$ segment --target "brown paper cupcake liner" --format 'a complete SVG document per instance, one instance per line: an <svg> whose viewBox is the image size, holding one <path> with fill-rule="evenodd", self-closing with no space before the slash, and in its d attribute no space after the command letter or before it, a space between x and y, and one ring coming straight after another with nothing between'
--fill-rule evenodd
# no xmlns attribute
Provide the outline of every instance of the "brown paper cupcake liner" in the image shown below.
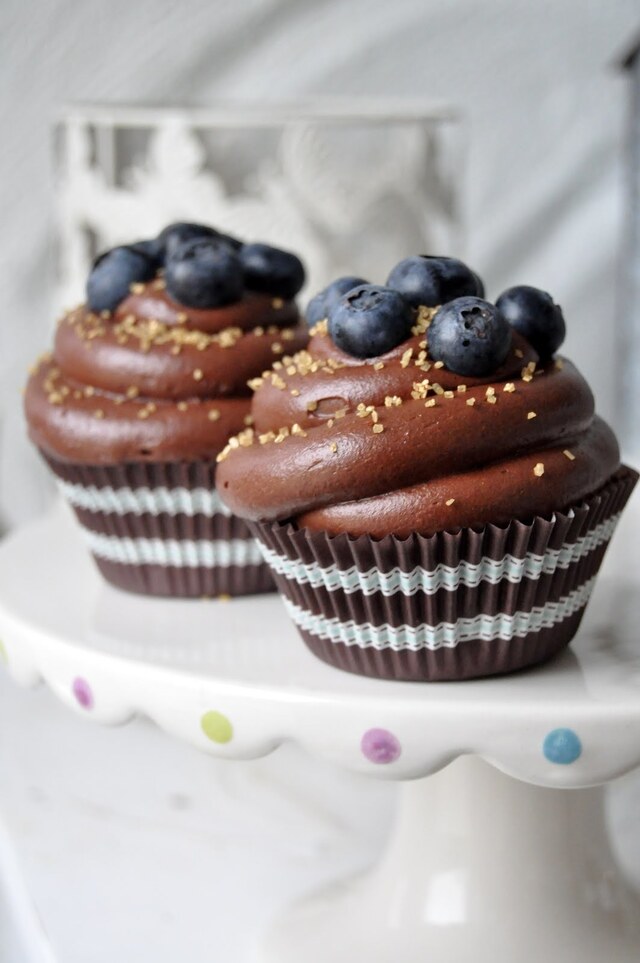
<svg viewBox="0 0 640 963"><path fill-rule="evenodd" d="M321 659L344 670L380 678L421 681L454 680L505 673L548 660L571 641L580 623L599 568L621 512L639 478L636 472L623 466L600 491L571 508L548 517L538 516L528 521L515 519L506 526L489 525L426 536L415 534L407 538L336 535L297 529L292 524L250 523L289 612L307 645Z"/></svg>
<svg viewBox="0 0 640 963"><path fill-rule="evenodd" d="M57 478L60 489L73 508L98 567L106 580L124 590L157 596L200 597L233 596L274 591L272 577L246 524L227 510L218 497L215 487L215 462L133 463L110 466L92 466L64 463L42 454Z"/></svg>

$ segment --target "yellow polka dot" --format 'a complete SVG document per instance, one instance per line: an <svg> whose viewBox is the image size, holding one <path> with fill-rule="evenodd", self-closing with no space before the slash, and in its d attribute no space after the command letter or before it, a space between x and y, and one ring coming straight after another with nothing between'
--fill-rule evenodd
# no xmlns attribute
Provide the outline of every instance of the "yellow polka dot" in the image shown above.
<svg viewBox="0 0 640 963"><path fill-rule="evenodd" d="M227 743L233 738L233 727L229 719L221 713L216 711L209 711L202 716L201 721L201 727L205 735L212 741L218 743Z"/></svg>

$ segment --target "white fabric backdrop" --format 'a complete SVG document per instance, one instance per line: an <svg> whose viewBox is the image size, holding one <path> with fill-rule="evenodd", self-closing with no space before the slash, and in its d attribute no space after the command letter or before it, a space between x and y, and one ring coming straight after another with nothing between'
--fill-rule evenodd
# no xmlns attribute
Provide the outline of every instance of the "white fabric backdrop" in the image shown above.
<svg viewBox="0 0 640 963"><path fill-rule="evenodd" d="M613 328L620 229L625 81L615 64L637 26L637 0L448 0L298 0L181 0L2 0L0 7L0 212L0 272L4 319L0 327L0 509L7 524L23 520L44 506L49 490L36 457L25 440L19 398L27 367L48 336L54 264L49 124L57 107L68 101L107 101L153 104L209 104L213 99L274 100L312 95L421 96L454 103L467 113L469 150L463 194L469 259L488 281L491 295L509 284L527 282L548 288L563 305L570 325L566 349L595 386L601 413L611 418L615 405L616 367ZM131 865L127 848L132 823L126 812L142 791L121 763L145 753L150 787L144 813L153 812L159 854L172 829L152 808L161 804L157 790L184 794L189 806L215 806L218 836L234 841L227 854L216 851L216 872L251 865L251 837L245 846L229 813L231 771L189 754L154 731L102 732L81 725L44 694L17 693L5 686L0 762L3 810L45 922L65 963L127 959L130 946L147 946L155 963L174 958L183 925L199 925L180 881L171 889L156 884L160 856L134 854L136 879L175 901L171 915L150 903L139 915L134 895L116 910L108 903ZM256 825L251 810L259 778L275 796L269 820L276 841L260 872L278 879L279 893L293 892L302 877L305 886L374 856L389 821L389 793L325 771L284 758L237 770L237 795L247 807L247 826ZM220 941L197 950L199 931L190 932L193 963L218 956L241 961L251 922L243 919L242 934L227 911L216 923ZM616 795L618 844L637 866L640 835L632 780ZM186 867L202 848L197 819L187 816L179 835ZM307 850L291 854L286 798L295 798ZM335 824L350 830L332 833L335 856L314 806L319 796ZM101 902L99 914L76 913L77 897L85 888ZM91 780L99 771L110 774L96 789L83 789L80 774ZM41 759L37 733L59 733ZM311 800L302 789L312 770L319 782ZM53 762L61 751L65 760L78 759L78 772ZM98 814L79 844L73 825L86 826ZM357 805L367 807L366 832L357 816ZM115 845L100 848L105 824ZM72 884L78 865L90 882ZM213 782L205 791L201 784L205 767Z"/></svg>

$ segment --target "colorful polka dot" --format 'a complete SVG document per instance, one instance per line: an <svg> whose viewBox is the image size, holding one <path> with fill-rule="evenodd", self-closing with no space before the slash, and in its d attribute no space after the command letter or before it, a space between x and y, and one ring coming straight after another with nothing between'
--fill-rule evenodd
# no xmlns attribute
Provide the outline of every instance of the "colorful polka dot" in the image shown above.
<svg viewBox="0 0 640 963"><path fill-rule="evenodd" d="M397 760L401 754L401 744L394 734L383 728L373 728L366 731L361 740L361 750L366 759L375 764L389 764Z"/></svg>
<svg viewBox="0 0 640 963"><path fill-rule="evenodd" d="M555 764L568 765L576 761L582 753L582 746L580 738L571 728L558 728L548 733L543 744L543 753L546 759Z"/></svg>
<svg viewBox="0 0 640 963"><path fill-rule="evenodd" d="M91 687L87 681L80 677L76 677L72 684L72 691L79 705L86 710L93 708L94 703L94 699Z"/></svg>
<svg viewBox="0 0 640 963"><path fill-rule="evenodd" d="M202 716L201 721L201 727L204 733L211 741L222 744L229 742L233 736L233 727L229 719L221 713L216 711L209 711Z"/></svg>

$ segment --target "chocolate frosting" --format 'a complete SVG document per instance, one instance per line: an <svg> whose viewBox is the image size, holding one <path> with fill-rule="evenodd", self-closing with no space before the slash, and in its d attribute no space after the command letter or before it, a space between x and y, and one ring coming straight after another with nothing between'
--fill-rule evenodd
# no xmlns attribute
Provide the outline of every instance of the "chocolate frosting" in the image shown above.
<svg viewBox="0 0 640 963"><path fill-rule="evenodd" d="M97 315L82 306L66 314L57 327L53 354L41 359L29 379L24 402L31 440L43 450L61 460L83 464L114 464L131 461L166 461L214 458L229 438L250 423L250 391L246 383L284 353L300 349L309 337L293 302L250 293L236 304L205 310L188 308L171 301L161 278L136 286L114 313Z"/></svg>
<svg viewBox="0 0 640 963"><path fill-rule="evenodd" d="M403 536L415 531L424 533L548 513L565 508L598 489L619 467L619 451L613 432L594 413L594 398L585 380L571 363L561 358L542 367L537 353L516 331L509 354L501 368L486 378L461 377L428 358L428 324L433 312L423 308L412 337L386 356L362 361L341 353L320 324L307 350L283 360L261 379L252 404L254 428L243 431L219 456L217 485L232 511L252 520L295 519L300 526L338 533Z"/></svg>

